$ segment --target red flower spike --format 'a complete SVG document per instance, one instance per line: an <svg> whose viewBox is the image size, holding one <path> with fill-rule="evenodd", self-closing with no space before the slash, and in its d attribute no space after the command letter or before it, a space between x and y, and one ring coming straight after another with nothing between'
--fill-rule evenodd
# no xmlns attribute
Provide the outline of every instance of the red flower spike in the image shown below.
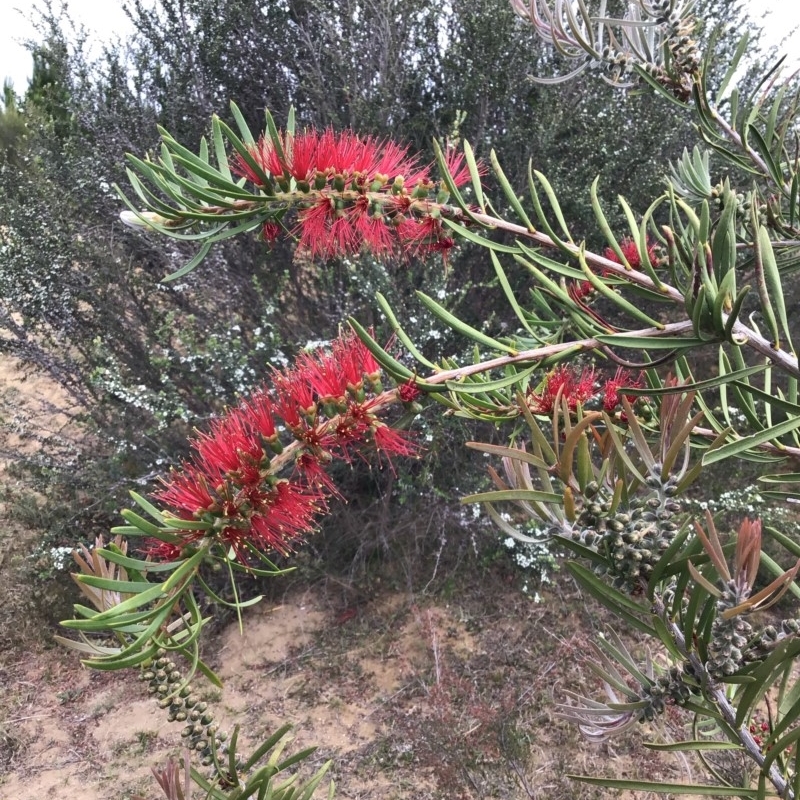
<svg viewBox="0 0 800 800"><path fill-rule="evenodd" d="M144 550L146 558L152 561L159 562L171 562L180 559L186 545L193 540L187 537L186 544L180 544L166 542L156 539L147 539ZM194 540L201 537L195 536Z"/></svg>
<svg viewBox="0 0 800 800"><path fill-rule="evenodd" d="M391 456L395 455L416 457L419 452L419 447L407 439L405 435L399 431L381 423L377 423L373 430L373 438L376 449L380 455L385 455L392 471L394 469Z"/></svg>
<svg viewBox="0 0 800 800"><path fill-rule="evenodd" d="M332 198L326 195L322 195L315 204L301 211L298 218L298 224L295 230L300 235L299 248L309 253L312 258L322 255L326 257L329 253L329 245L330 229L335 218L335 206Z"/></svg>
<svg viewBox="0 0 800 800"><path fill-rule="evenodd" d="M571 299L583 306L582 300L586 297L594 294L595 290L590 281L582 280L570 280L567 285L567 291Z"/></svg>
<svg viewBox="0 0 800 800"><path fill-rule="evenodd" d="M390 460L392 455L416 455L418 447L377 418L378 411L387 401L387 396L371 393L380 377L380 367L371 352L351 331L337 338L329 351L302 354L293 368L272 372L272 389L264 388L211 424L209 431L198 435L192 443L196 456L168 479L157 496L182 520L213 519L215 524L204 530L174 531L181 541L172 546L149 543L150 557L173 560L183 557L187 544L217 544L245 565L254 551L276 550L287 555L301 538L312 531L319 515L326 512L328 499L339 494L323 467L335 457L347 462L371 445ZM295 438L295 471L290 481L280 480L273 471L281 461L271 461L264 448L278 453L281 447L275 424L280 416ZM416 391L411 384L404 390L410 398ZM369 378L369 388L364 388L365 373Z"/></svg>
<svg viewBox="0 0 800 800"><path fill-rule="evenodd" d="M261 235L262 239L271 245L278 239L282 230L281 226L279 224L272 221L266 221L262 228Z"/></svg>
<svg viewBox="0 0 800 800"><path fill-rule="evenodd" d="M410 378L407 382L397 387L398 395L403 403L413 403L421 396L421 392L418 388L413 378Z"/></svg>
<svg viewBox="0 0 800 800"><path fill-rule="evenodd" d="M389 140L388 140L382 143L380 150L372 164L370 170L372 180L381 179L383 183L388 183L399 175L411 175L412 179L427 175L427 168L419 170L417 157L408 157L408 147L403 147Z"/></svg>
<svg viewBox="0 0 800 800"><path fill-rule="evenodd" d="M309 453L304 453L297 460L296 465L298 471L308 485L317 487L326 491L332 496L342 500L342 496L330 476L329 476L319 458Z"/></svg>
<svg viewBox="0 0 800 800"><path fill-rule="evenodd" d="M308 183L317 170L317 161L316 156L320 137L314 131L301 133L295 136L285 135L282 144L286 158L285 171L298 181Z"/></svg>
<svg viewBox="0 0 800 800"><path fill-rule="evenodd" d="M316 517L328 509L323 494L319 489L306 487L287 481L280 481L248 519L251 535L259 549L267 550L272 549L284 555L291 552L293 543L314 530Z"/></svg>
<svg viewBox="0 0 800 800"><path fill-rule="evenodd" d="M379 380L381 375L381 368L373 353L362 340L352 333L347 341L349 347L351 348L363 374L372 381ZM373 334L372 328L369 334Z"/></svg>
<svg viewBox="0 0 800 800"><path fill-rule="evenodd" d="M313 390L318 396L319 402L323 404L335 404L344 402L347 390L347 381L341 364L334 354L326 354L319 352L314 355L307 353L301 355L298 360Z"/></svg>
<svg viewBox="0 0 800 800"><path fill-rule="evenodd" d="M392 229L388 226L384 217L380 216L358 216L353 221L354 232L357 240L362 243L366 250L379 257L389 255L394 251L395 241Z"/></svg>
<svg viewBox="0 0 800 800"><path fill-rule="evenodd" d="M448 147L444 154L445 163L456 187L459 188L471 181L472 177L465 156L463 152L452 147ZM488 173L485 164L479 161L477 165L480 177Z"/></svg>
<svg viewBox="0 0 800 800"><path fill-rule="evenodd" d="M271 141L262 135L257 144L248 146L252 159L260 166L262 170L270 175L277 177L283 177L283 166ZM237 153L231 161L231 168L234 173L244 177L258 186L264 186L263 181L246 161Z"/></svg>
<svg viewBox="0 0 800 800"><path fill-rule="evenodd" d="M362 242L356 235L355 230L351 221L346 214L336 217L330 227L327 238L325 255L331 258L344 257L358 253Z"/></svg>
<svg viewBox="0 0 800 800"><path fill-rule="evenodd" d="M189 518L197 518L205 512L212 512L219 507L216 500L211 494L206 477L195 465L184 463L182 472L175 472L171 474L169 479L163 481L165 487L156 493L156 497L165 504L179 511L178 516Z"/></svg>
<svg viewBox="0 0 800 800"><path fill-rule="evenodd" d="M594 369L585 367L579 375L572 367L558 366L547 375L541 393L529 392L529 397L531 401L531 412L539 414L548 414L552 412L559 397L566 401L569 409L574 410L592 396L594 392Z"/></svg>
<svg viewBox="0 0 800 800"><path fill-rule="evenodd" d="M240 406L242 418L247 420L251 430L261 436L268 442L274 442L277 438L274 416L274 403L265 389L259 389L249 399L242 402Z"/></svg>
<svg viewBox="0 0 800 800"><path fill-rule="evenodd" d="M195 441L194 446L198 454L198 461L208 476L222 476L255 467L256 474L249 477L258 480L258 468L264 456L264 451L258 437L252 432L247 418L240 407L230 411L227 417L213 422L209 433L200 434Z"/></svg>
<svg viewBox="0 0 800 800"><path fill-rule="evenodd" d="M620 393L624 396L632 403L638 396L627 394L623 390L626 388L634 388L638 389L644 387L644 379L642 373L634 380L631 379L631 373L619 366L613 378L606 381L603 386L602 393L603 409L608 413L613 412L620 402Z"/></svg>
<svg viewBox="0 0 800 800"><path fill-rule="evenodd" d="M303 369L293 369L280 372L275 370L273 374L273 383L275 391L274 409L290 428L295 428L301 425L304 420L315 417L317 404L307 370Z"/></svg>
<svg viewBox="0 0 800 800"><path fill-rule="evenodd" d="M641 260L637 244L633 239L625 237L619 244L620 249L627 262L632 269L637 270L641 268ZM648 258L651 264L655 265L658 260L656 253L657 244L648 239L647 248ZM623 263L612 248L606 248L604 252L604 257L616 263Z"/></svg>

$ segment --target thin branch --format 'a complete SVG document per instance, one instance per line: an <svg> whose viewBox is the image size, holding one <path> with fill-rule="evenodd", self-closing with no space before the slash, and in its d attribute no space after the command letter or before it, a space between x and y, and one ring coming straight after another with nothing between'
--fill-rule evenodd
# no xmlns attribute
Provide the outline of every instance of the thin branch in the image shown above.
<svg viewBox="0 0 800 800"><path fill-rule="evenodd" d="M747 727L736 725L737 712L729 701L724 688L707 671L704 664L695 651L687 647L683 633L678 625L672 620L660 598L656 597L653 602L653 612L662 619L669 631L674 644L691 665L694 673L700 680L705 693L711 699L722 716L736 734L739 741L747 753L756 763L762 772L767 759ZM773 764L766 775L783 800L795 800L795 794L777 767Z"/></svg>

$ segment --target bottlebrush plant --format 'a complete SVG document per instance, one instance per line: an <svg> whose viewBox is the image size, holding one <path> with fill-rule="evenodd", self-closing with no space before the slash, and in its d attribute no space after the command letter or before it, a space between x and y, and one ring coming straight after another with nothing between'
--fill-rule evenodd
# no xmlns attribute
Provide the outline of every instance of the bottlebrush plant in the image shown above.
<svg viewBox="0 0 800 800"><path fill-rule="evenodd" d="M616 633L596 641L586 664L606 685L605 699L566 695L561 713L595 741L678 709L692 734L668 748L696 756L707 769L707 784L668 784L645 780L578 777L601 787L692 795L797 798L800 785L800 685L794 660L800 652L800 620L761 613L786 595L799 596L800 543L754 519L743 519L735 531L719 531L710 512L697 519L685 510L680 498L708 466L732 458L765 463L763 496L778 504L797 500L800 416L798 363L785 287L800 265L800 169L795 152L798 95L773 67L751 99L742 98L733 84L749 43L745 35L714 92L707 86L715 55L698 51L689 4L675 0L630 0L624 18L591 12L583 0L512 0L513 7L573 68L563 79L590 71L615 85L648 87L695 119L702 143L666 169L666 189L640 214L619 198L629 229L611 230L594 182L589 191L604 252L593 252L573 237L552 186L531 164L526 198L510 185L494 151L484 164L465 141L461 150L436 146L436 165L427 165L396 142L360 137L351 131L300 129L291 115L282 130L267 111L265 132L255 137L232 104L237 132L215 116L210 139L194 154L163 130L159 155L129 158L133 197L123 219L169 237L200 242L198 255L166 281L190 273L216 241L250 231L268 243L284 235L313 259L370 254L399 259L449 255L462 240L483 246L507 304L511 333L471 327L432 297L418 292L420 303L475 348L472 361L428 360L382 296L376 300L414 368L355 320L330 350L303 355L292 369L273 371L264 387L196 436L193 457L149 500L139 496L118 535L144 540L142 556L130 557L121 539L80 556L79 586L98 610L76 605L77 618L63 624L81 635L73 644L96 669L138 668L173 719L188 721L184 734L212 772L184 767L211 798L309 797L321 778L272 794L276 775L295 759L254 767L281 735L246 761L225 746L205 709L198 709L175 656L214 679L197 655L203 620L192 591L213 562L236 573L276 571L269 553L292 553L337 491L324 469L333 459L404 457L418 454L412 437L398 430L427 400L454 414L511 428L509 445L466 443L498 460L489 470L494 489L462 500L481 504L505 534L523 540L526 519L574 557L566 565L586 593L649 642L649 655L633 655ZM174 763L158 776L168 797L180 797L179 766ZM748 767L734 775L719 766L718 754L734 751ZM782 565L762 551L763 536L771 536L787 553ZM699 374L694 356L701 351L714 355L714 374ZM732 405L744 413L749 430L731 418ZM119 647L96 643L98 633L118 639ZM716 102L731 87L731 103Z"/></svg>

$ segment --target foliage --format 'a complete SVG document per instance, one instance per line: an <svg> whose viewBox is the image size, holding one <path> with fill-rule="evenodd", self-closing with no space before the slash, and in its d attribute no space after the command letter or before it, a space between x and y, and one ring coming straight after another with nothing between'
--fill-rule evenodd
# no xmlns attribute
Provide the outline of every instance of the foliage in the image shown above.
<svg viewBox="0 0 800 800"><path fill-rule="evenodd" d="M682 5L630 3L628 18L592 20L586 8L538 3L514 8L583 71L587 53L610 82L643 82L671 103L695 113L701 138L735 170L713 181L706 153L698 147L674 163L666 190L640 216L620 197L627 231L612 228L594 181L590 193L596 228L607 240L602 254L577 243L551 185L541 172L529 166L527 202L515 192L493 151L490 160L495 180L516 222L497 215L482 180L487 170L466 141L461 151L437 147L439 178L393 143L296 128L292 111L282 131L268 112L266 133L257 140L236 105L231 107L236 129L215 117L210 138L194 153L165 131L157 159L130 158L136 202L128 201L127 223L201 243L197 256L169 279L184 278L217 242L249 229L272 241L291 230L310 257L434 253L448 255L458 237L487 249L501 292L518 322L497 336L461 320L431 296L418 291L422 306L474 346L473 359L432 361L419 350L384 297L377 298L399 339L419 364L411 371L354 319L349 322L375 360L398 384L385 401L404 403L413 415L423 394L460 417L514 424L509 445L472 443L471 447L502 459L503 471L491 470L495 491L464 497L464 503L480 502L508 537L527 541L514 519L531 519L577 559L567 565L585 591L660 649L641 664L616 635L598 641L590 667L607 685L607 702L572 695L562 712L596 740L678 706L694 719L695 735L672 748L698 754L716 783L692 785L582 778L606 787L763 797L768 783L783 797L795 797L796 681L791 675L798 623L791 617L772 623L755 616L792 590L800 559L786 570L762 552L762 522L744 519L729 544L723 544L710 511L700 520L681 514L680 496L713 463L741 457L777 466L800 455L797 359L782 285L797 259L798 174L785 144L796 113L787 85L772 84L748 101L735 99L725 116L708 93L705 80L714 53L703 56L691 35L694 22ZM135 623L142 629L119 650L91 653L90 664L115 668L154 658L153 648L169 645L200 666L194 645L202 623L189 590L209 555L239 569L253 570L244 553L276 543L262 532L257 503L273 503L272 495L238 506L250 474L275 486L271 410L276 404L294 437L297 463L316 463L308 487L327 485L319 469L341 445L329 437L362 401L358 376L328 368L338 357L311 356L275 384L263 424L249 432L240 425L245 411L233 412L198 442L199 460L173 479L160 500L180 509L174 516L138 498L154 522L129 511L127 534L156 536L163 564L130 560L121 551L99 550L112 564L136 570L136 581L83 576L82 585L130 595L72 624L87 632ZM714 752L727 746L744 752L753 763L753 776L734 786L714 765ZM791 496L797 473L764 474L765 495L779 501ZM772 686L778 687L767 737L754 738L751 725ZM715 349L716 376L699 376L692 364L695 351ZM301 532L308 524L300 506L269 534ZM617 368L613 373L564 365L580 353ZM510 267L524 270L534 282L524 296L511 287ZM723 93L747 47L744 38L718 88ZM793 556L800 556L799 546L779 531L770 532ZM176 627L165 627L178 599L187 605ZM746 430L731 417L732 400L746 418ZM367 421L379 446L386 425ZM714 721L716 735L704 740L696 731ZM172 575L160 584L146 578L155 569ZM385 440L400 454L409 448L393 435ZM758 589L755 580L762 566L772 576ZM495 509L508 502L515 510L510 518Z"/></svg>
<svg viewBox="0 0 800 800"><path fill-rule="evenodd" d="M131 472L150 470L171 448L191 422L249 392L266 355L281 364L264 387L221 414L192 443L193 453L149 499L136 493L119 534L145 540L145 555L129 556L122 538L78 555L80 589L93 607L76 604L70 645L97 669L137 668L171 719L188 722L184 734L212 776L173 763L156 775L167 797L189 796L188 774L210 797L311 797L324 775L278 785L276 775L309 755L280 758L281 730L245 761L224 739L187 684L196 670L215 681L197 645L207 620L197 598L198 586L214 598L213 572L229 574L237 613L249 604L236 594L237 575L276 573L273 553L288 555L340 490L326 471L330 463L416 454L405 430L426 403L457 419L480 420L509 439L469 444L497 461L491 490L462 498L482 505L504 535L527 546L546 537L575 558L566 565L585 592L650 642L650 652L632 652L616 634L597 641L588 667L607 687L605 700L569 695L561 711L594 740L682 708L693 734L670 747L698 756L713 782L699 786L581 777L600 786L689 794L798 796L798 620L762 614L796 588L800 546L786 533L745 517L726 538L712 514L689 513L679 499L712 465L741 458L765 465L760 497L779 503L796 499L800 432L793 306L785 289L800 254L800 174L793 152L797 88L771 71L752 86L736 77L749 40L733 48L696 38L689 5L673 0L622 2L618 18L561 0L511 4L532 29L489 2L436 7L342 2L283 5L164 0L152 9L136 1L131 11L139 34L128 56L139 68L131 88L121 52L107 52L108 77L98 84L70 66L71 53L54 28L23 104L22 135L10 92L5 98L0 270L6 348L44 366L91 412L107 449L134 447L149 436L155 447ZM674 147L666 187L653 200L656 148L646 148L639 172L607 169L576 205L576 185L546 178L542 159L523 166L531 107L545 90L522 79L532 51L537 76L551 82L561 103L535 121L542 155L578 154L592 172L615 144L625 159L644 144L615 125L606 144L580 128L592 115L632 119L639 100L610 93L574 111L577 89L560 78L593 71L614 86L634 86L668 118L693 119L702 142L691 151ZM302 272L321 258L368 272L383 289L376 300L406 356L364 325L363 296L330 302L330 314L351 314L350 331L289 361L288 328L311 324L325 296L291 317L273 288L285 281L303 293ZM90 232L110 213L118 143L130 149L126 222L167 239L115 230L111 248ZM424 313L448 334L446 351L419 340L411 315ZM416 264L432 254L459 274L459 293ZM715 759L728 749L744 755L753 768L734 783ZM136 135L156 120L163 124L159 149L144 157ZM265 73L260 50L281 30L278 72ZM496 58L491 69L469 70L479 39ZM507 164L474 155L490 141L506 147ZM632 198L608 202L634 174L643 176ZM291 263L274 272L263 255L265 242ZM234 94L240 102L205 126L208 113ZM415 265L401 277L380 265L392 257ZM264 97L272 105L263 133L252 133ZM377 41L350 54L340 43L349 38ZM434 133L435 169L419 150ZM766 707L770 722L757 738L751 726ZM414 148L385 137L394 129L406 130ZM480 257L491 266L489 281L474 268ZM197 268L205 289L182 281ZM82 193L88 179L100 183L102 193ZM763 552L765 534L782 548ZM518 35L529 50L509 46Z"/></svg>
<svg viewBox="0 0 800 800"><path fill-rule="evenodd" d="M192 428L232 404L264 378L266 364L292 358L308 342L334 339L342 319L354 315L383 334L381 314L371 300L377 290L386 297L399 316L420 321L431 334L417 340L426 357L437 360L466 346L427 309L417 307L415 290L422 286L474 325L490 319L506 325L503 298L485 289L497 279L478 248L462 245L445 275L438 266L419 259L390 262L359 257L322 264L296 258L293 243L278 241L268 253L261 242L238 236L222 242L200 266L204 280L161 285L159 281L191 257L193 243L174 241L163 249L155 238L132 234L115 219L118 204L111 185L125 181L123 152L141 153L157 144L157 123L192 148L209 132L208 117L215 112L233 126L226 99L235 96L251 128L260 124L265 101L280 119L295 106L298 125L349 126L381 138L399 131L425 162L431 158L431 140L465 137L484 150L493 144L520 166L535 147L537 163L553 175L554 186L581 185L599 168L615 180L611 189L634 195L656 185L656 153L679 152L690 131L665 121L671 115L647 96L622 98L612 93L578 92L574 86L538 86L529 80L531 51L546 60L546 52L503 0L409 7L408 2L265 5L231 1L128 4L135 32L131 39L90 58L84 34L66 19L44 11L33 48L35 71L28 91L21 91L0 120L0 132L14 144L0 168L0 306L1 349L35 371L44 371L64 390L62 406L81 432L74 440L57 449L42 438L38 453L20 461L32 489L48 495L48 515L39 515L47 548L73 546L106 529L108 513L126 502L122 491L128 479L144 486L187 452L186 436ZM433 450L449 452L458 462L439 469L432 460L433 481L424 481L418 467L405 474L395 486L420 480L402 511L412 521L421 495L435 482L440 498L471 490L479 477L452 443L455 426L431 413L426 417ZM615 151L614 128L595 125L598 106L614 116L635 116L652 122L647 138ZM589 207L576 192L568 213L590 231ZM362 504L368 517L372 484L356 464L355 490L370 485ZM70 498L95 497L91 514L75 508ZM517 184L525 181L524 169L508 171ZM30 517L25 500L16 504L18 513Z"/></svg>

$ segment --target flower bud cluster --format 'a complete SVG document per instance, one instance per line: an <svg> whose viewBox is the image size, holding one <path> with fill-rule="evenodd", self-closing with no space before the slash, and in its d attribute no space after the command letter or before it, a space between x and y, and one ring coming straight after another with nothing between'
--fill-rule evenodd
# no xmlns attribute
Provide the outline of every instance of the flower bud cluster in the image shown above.
<svg viewBox="0 0 800 800"><path fill-rule="evenodd" d="M687 682L685 670L673 664L668 671L654 679L650 685L642 687L642 699L648 700L649 704L642 709L640 722L651 721L657 716L664 713L668 705L684 705L697 690L696 686L692 682Z"/></svg>
<svg viewBox="0 0 800 800"><path fill-rule="evenodd" d="M738 615L727 619L721 616L728 609L738 604L731 601L737 593L733 591L726 591L716 604L717 616L712 624L711 639L708 645L707 669L710 675L718 679L734 674L748 661L746 651L753 636L753 628L747 620Z"/></svg>
<svg viewBox="0 0 800 800"><path fill-rule="evenodd" d="M148 683L148 691L156 697L160 708L167 710L167 717L170 722L178 721L187 723L181 734L185 741L185 746L199 755L201 765L210 766L213 762L215 751L218 757L226 752L225 742L227 735L219 730L212 713L205 702L201 702L188 684L184 684L182 674L173 661L168 658L166 650L160 648L156 658L150 666L141 670L140 679Z"/></svg>
<svg viewBox="0 0 800 800"><path fill-rule="evenodd" d="M748 644L743 653L743 662L748 663L762 660L769 656L776 646L788 637L800 635L800 619L783 619L777 627L771 624L764 627L761 631L756 633L749 639Z"/></svg>
<svg viewBox="0 0 800 800"><path fill-rule="evenodd" d="M663 485L659 476L651 476L648 480L649 495L633 497L626 507L613 509L610 493L594 484L588 484L584 493L587 500L573 527L573 538L590 547L605 556L605 563L595 568L598 573L608 575L616 588L631 592L636 591L649 577L654 566L675 537L678 527L673 518L681 507L673 498L676 492L676 481L670 477Z"/></svg>

